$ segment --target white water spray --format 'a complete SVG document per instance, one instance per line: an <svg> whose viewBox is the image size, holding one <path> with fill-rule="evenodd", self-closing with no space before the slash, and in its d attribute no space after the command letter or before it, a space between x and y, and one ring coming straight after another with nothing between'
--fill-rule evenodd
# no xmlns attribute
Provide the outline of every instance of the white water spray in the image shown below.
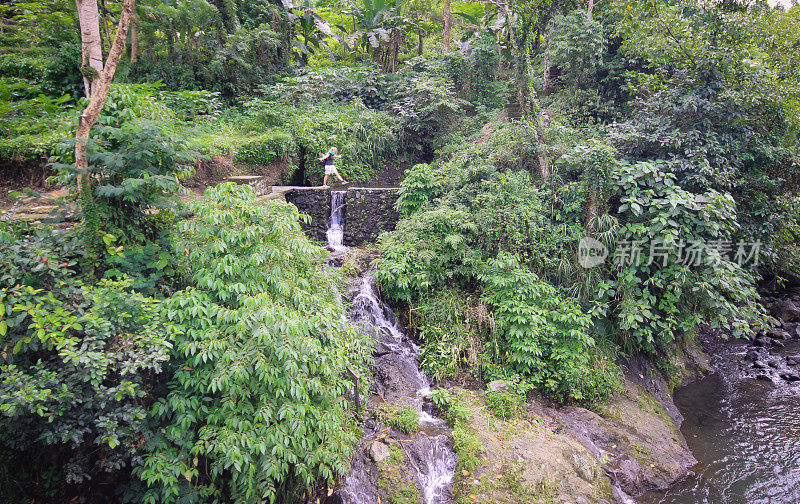
<svg viewBox="0 0 800 504"><path fill-rule="evenodd" d="M328 247L335 252L341 252L347 250L347 247L343 245L344 221L344 212L346 191L331 191L331 211L329 219L329 226L326 232L327 242Z"/></svg>

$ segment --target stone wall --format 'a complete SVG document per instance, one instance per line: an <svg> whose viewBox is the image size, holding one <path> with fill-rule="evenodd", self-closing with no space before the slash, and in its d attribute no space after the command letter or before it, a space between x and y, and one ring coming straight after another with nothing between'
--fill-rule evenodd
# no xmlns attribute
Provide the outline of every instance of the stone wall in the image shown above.
<svg viewBox="0 0 800 504"><path fill-rule="evenodd" d="M304 231L313 239L322 242L326 242L326 231L328 227L328 222L330 214L330 190L317 187L296 187L285 192L285 196L286 201L297 206L301 213L307 214L312 218L310 223L301 222Z"/></svg>
<svg viewBox="0 0 800 504"><path fill-rule="evenodd" d="M394 229L399 218L399 213L393 208L398 195L396 188L351 188L347 190L344 214L344 245L355 246L375 241L381 231L390 231ZM326 242L326 232L330 215L330 190L317 187L274 187L273 192L278 191L283 192L286 201L295 205L301 212L311 216L311 224L303 224L303 228L310 237L321 242Z"/></svg>
<svg viewBox="0 0 800 504"><path fill-rule="evenodd" d="M394 207L398 196L397 189L369 188L352 188L347 190L346 205L346 215L344 231L344 244L348 246L355 246L375 241L381 231L390 231L394 229L400 216Z"/></svg>

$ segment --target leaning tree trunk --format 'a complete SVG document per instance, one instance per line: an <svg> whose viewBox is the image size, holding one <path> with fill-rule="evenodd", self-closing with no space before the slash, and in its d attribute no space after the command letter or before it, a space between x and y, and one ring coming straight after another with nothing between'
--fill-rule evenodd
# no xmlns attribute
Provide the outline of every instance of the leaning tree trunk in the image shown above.
<svg viewBox="0 0 800 504"><path fill-rule="evenodd" d="M136 0L124 0L123 6L114 40L104 67L101 60L101 71L92 85L92 92L87 106L79 117L75 138L75 162L78 181L78 188L81 198L84 223L84 237L87 255L91 258L96 247L99 229L90 178L88 173L87 146L91 129L96 122L102 109L118 64L124 51L127 34L134 6ZM82 4L94 4L94 31L99 42L99 30L96 0L77 0L79 9L79 15L85 13L91 15L93 10L87 7L85 11L81 11ZM92 33L88 26L89 19L80 18L82 36L86 25L88 33Z"/></svg>
<svg viewBox="0 0 800 504"><path fill-rule="evenodd" d="M452 21L451 6L451 0L445 0L444 4L443 19L444 24L443 33L443 53L447 55L450 51L451 45L451 25Z"/></svg>
<svg viewBox="0 0 800 504"><path fill-rule="evenodd" d="M97 0L76 0L81 36L82 51L81 66L81 71L84 80L85 94L87 98L91 97L98 82L103 68L102 43L99 26L99 17Z"/></svg>

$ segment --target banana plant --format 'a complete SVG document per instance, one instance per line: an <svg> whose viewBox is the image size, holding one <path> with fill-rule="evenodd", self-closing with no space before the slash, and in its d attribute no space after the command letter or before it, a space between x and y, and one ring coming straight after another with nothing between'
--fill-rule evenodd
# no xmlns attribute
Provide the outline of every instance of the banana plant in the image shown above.
<svg viewBox="0 0 800 504"><path fill-rule="evenodd" d="M334 38L344 45L348 52L350 49L346 39L332 30L329 23L317 13L316 8L312 0L304 0L300 3L295 3L291 0L281 0L283 5L287 9L289 19L295 24L296 32L299 38L293 41L293 46L297 51L302 64L307 65L309 55L322 48L333 61L337 59L326 42L326 38Z"/></svg>
<svg viewBox="0 0 800 504"><path fill-rule="evenodd" d="M360 40L367 53L370 46L374 49L379 47L382 42L389 42L393 31L404 29L410 22L402 14L403 5L402 0L362 0L361 6L350 0L350 8L354 21L353 33L349 36L352 41Z"/></svg>

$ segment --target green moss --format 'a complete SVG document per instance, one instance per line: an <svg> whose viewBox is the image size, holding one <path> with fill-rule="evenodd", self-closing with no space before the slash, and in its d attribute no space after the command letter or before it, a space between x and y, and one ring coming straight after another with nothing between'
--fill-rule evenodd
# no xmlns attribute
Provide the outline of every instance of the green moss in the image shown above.
<svg viewBox="0 0 800 504"><path fill-rule="evenodd" d="M644 465L650 464L651 460L651 453L642 443L638 441L634 441L632 446L635 458Z"/></svg>
<svg viewBox="0 0 800 504"><path fill-rule="evenodd" d="M510 493L516 502L535 503L552 503L557 494L558 487L558 483L544 479L533 485L526 484L523 474L524 470L520 464L506 464L501 467L499 482Z"/></svg>

